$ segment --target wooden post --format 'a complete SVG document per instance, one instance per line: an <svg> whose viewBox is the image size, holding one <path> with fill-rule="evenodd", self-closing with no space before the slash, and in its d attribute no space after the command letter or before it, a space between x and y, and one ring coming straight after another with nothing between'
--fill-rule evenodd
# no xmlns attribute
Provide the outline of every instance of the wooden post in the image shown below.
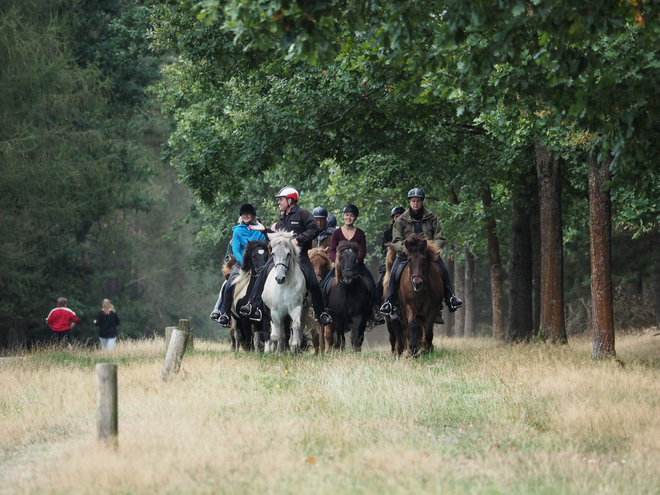
<svg viewBox="0 0 660 495"><path fill-rule="evenodd" d="M117 365L109 363L100 363L95 365L96 379L97 413L97 425L98 439L115 446L117 445L118 431L117 373Z"/></svg>
<svg viewBox="0 0 660 495"><path fill-rule="evenodd" d="M173 330L179 328L175 326L168 326L166 327L165 328L165 349L167 352L171 338L172 332Z"/></svg>
<svg viewBox="0 0 660 495"><path fill-rule="evenodd" d="M189 334L187 342L187 350L194 351L193 335L190 330L190 320L186 319L180 319L178 329Z"/></svg>
<svg viewBox="0 0 660 495"><path fill-rule="evenodd" d="M182 359L185 352L188 338L190 334L176 329L173 329L171 339L168 348L162 372L162 379L166 382L172 373L176 374L179 370Z"/></svg>

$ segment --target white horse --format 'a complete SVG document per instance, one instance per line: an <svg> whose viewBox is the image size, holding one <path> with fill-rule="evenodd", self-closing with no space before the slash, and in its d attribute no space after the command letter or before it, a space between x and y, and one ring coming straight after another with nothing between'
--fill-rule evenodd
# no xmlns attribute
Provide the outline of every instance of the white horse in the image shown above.
<svg viewBox="0 0 660 495"><path fill-rule="evenodd" d="M293 241L294 233L279 230L269 236L271 250L274 266L266 280L262 296L263 302L270 309L271 319L271 328L270 341L266 347L265 352L271 352L276 349L282 353L285 348L285 336L284 321L287 315L291 320L291 335L289 343L292 352L298 352L302 351L304 326L303 307L307 293L305 278L299 262L300 249Z"/></svg>

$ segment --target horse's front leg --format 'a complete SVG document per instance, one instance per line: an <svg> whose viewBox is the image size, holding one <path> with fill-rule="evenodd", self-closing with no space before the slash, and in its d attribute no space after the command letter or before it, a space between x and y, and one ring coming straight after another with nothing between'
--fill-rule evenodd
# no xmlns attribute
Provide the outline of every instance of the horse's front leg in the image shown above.
<svg viewBox="0 0 660 495"><path fill-rule="evenodd" d="M291 322L291 332L290 347L292 353L297 353L301 352L302 348L303 339L302 332L302 324L301 320L302 312L302 306L298 306L290 312Z"/></svg>
<svg viewBox="0 0 660 495"><path fill-rule="evenodd" d="M276 349L281 353L284 349L284 343L285 339L283 327L283 322L281 316L278 312L273 312L271 316L270 349L269 349L272 353Z"/></svg>
<svg viewBox="0 0 660 495"><path fill-rule="evenodd" d="M351 343L354 351L360 352L364 340L364 336L366 325L367 320L362 315L358 315L353 318L351 341Z"/></svg>
<svg viewBox="0 0 660 495"><path fill-rule="evenodd" d="M425 351L430 353L434 351L433 340L434 336L433 331L435 316L434 312L430 312L432 313L426 315L426 321L424 327L424 331L423 342Z"/></svg>
<svg viewBox="0 0 660 495"><path fill-rule="evenodd" d="M413 308L409 307L407 309L408 318L407 325L408 331L409 351L411 356L415 357L417 353L420 339L420 327L416 320L416 314Z"/></svg>

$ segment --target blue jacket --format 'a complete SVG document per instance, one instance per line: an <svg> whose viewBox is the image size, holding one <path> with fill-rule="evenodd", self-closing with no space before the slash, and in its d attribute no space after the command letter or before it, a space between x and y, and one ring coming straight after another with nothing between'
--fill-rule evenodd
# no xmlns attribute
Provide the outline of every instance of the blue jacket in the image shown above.
<svg viewBox="0 0 660 495"><path fill-rule="evenodd" d="M255 230L251 230L246 224L242 223L233 227L232 252L239 265L243 263L243 255L248 241L265 241L265 236L262 232ZM256 226L256 223L252 224Z"/></svg>

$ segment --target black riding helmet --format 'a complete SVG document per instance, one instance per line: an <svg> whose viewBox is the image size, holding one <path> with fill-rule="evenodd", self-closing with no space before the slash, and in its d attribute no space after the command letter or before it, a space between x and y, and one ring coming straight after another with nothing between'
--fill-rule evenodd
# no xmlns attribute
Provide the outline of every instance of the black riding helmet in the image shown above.
<svg viewBox="0 0 660 495"><path fill-rule="evenodd" d="M256 216L256 211L255 207L251 204L247 203L240 206L239 215L242 215L246 213L249 213L255 216Z"/></svg>
<svg viewBox="0 0 660 495"><path fill-rule="evenodd" d="M349 213L353 214L357 218L359 215L359 210L357 206L352 204L349 204L343 209L343 213Z"/></svg>
<svg viewBox="0 0 660 495"><path fill-rule="evenodd" d="M394 215L398 214L402 214L406 211L405 210L402 206L395 206L391 211L391 217L394 217Z"/></svg>
<svg viewBox="0 0 660 495"><path fill-rule="evenodd" d="M327 225L332 228L336 228L337 226L337 221L335 216L331 213L329 213L327 219Z"/></svg>
<svg viewBox="0 0 660 495"><path fill-rule="evenodd" d="M418 197L422 199L422 202L425 198L425 194L424 191L420 188L412 188L408 193L408 199L410 199L414 197Z"/></svg>
<svg viewBox="0 0 660 495"><path fill-rule="evenodd" d="M328 213L326 209L320 206L314 208L313 213L314 218L328 218Z"/></svg>

